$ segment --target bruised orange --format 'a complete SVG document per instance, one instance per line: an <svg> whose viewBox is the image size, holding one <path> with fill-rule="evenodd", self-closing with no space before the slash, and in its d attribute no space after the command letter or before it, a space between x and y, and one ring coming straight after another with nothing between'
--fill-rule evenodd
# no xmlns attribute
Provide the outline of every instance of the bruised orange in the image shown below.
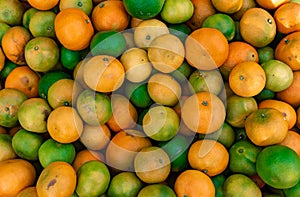
<svg viewBox="0 0 300 197"><path fill-rule="evenodd" d="M14 63L19 65L23 65L25 64L24 49L25 46L30 39L30 34L28 30L25 27L21 26L14 26L9 29L3 36L1 46L2 44L2 49L5 55L8 59Z"/></svg>
<svg viewBox="0 0 300 197"><path fill-rule="evenodd" d="M40 77L38 74L27 66L19 66L10 72L5 81L5 88L12 88L17 89L23 92L28 98L37 97L38 95L38 85Z"/></svg>

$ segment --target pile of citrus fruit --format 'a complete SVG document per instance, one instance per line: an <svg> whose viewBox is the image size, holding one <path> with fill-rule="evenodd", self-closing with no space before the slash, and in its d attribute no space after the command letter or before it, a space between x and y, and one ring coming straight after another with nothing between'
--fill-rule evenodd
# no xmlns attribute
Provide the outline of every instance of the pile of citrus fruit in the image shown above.
<svg viewBox="0 0 300 197"><path fill-rule="evenodd" d="M292 0L46 0L0 0L0 197L35 197L105 197L191 197L238 196L255 197L266 196L291 197L300 196L300 0Z"/></svg>

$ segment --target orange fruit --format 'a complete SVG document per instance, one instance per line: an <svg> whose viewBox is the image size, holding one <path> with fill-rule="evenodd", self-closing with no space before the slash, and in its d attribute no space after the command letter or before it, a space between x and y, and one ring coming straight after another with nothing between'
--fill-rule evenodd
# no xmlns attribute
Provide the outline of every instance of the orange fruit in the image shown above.
<svg viewBox="0 0 300 197"><path fill-rule="evenodd" d="M37 192L39 197L54 196L70 196L74 193L76 186L76 182L77 182L76 178L76 173L72 166L69 163L60 161L55 161L43 169L37 180L36 185Z"/></svg>
<svg viewBox="0 0 300 197"><path fill-rule="evenodd" d="M147 88L150 98L155 102L164 105L169 106L173 106L177 104L182 92L180 84L170 75L169 74L161 73L160 74L159 72L154 74L149 78Z"/></svg>
<svg viewBox="0 0 300 197"><path fill-rule="evenodd" d="M283 114L285 118L288 122L288 128L291 129L293 128L296 123L297 115L295 109L289 104L285 102L277 100L271 99L266 99L268 100L264 100L259 103L258 104L258 108L273 108L279 110Z"/></svg>
<svg viewBox="0 0 300 197"><path fill-rule="evenodd" d="M180 67L184 60L185 50L183 45L181 41L177 36L170 34L163 34L153 39L148 48L148 56L149 60L155 69L161 72L165 73L169 73L174 71L178 68Z"/></svg>
<svg viewBox="0 0 300 197"><path fill-rule="evenodd" d="M243 15L240 20L240 26L239 24L240 33L243 39L255 47L263 47L269 44L274 40L276 33L276 25L275 20L271 14L262 8L255 7L247 10Z"/></svg>
<svg viewBox="0 0 300 197"><path fill-rule="evenodd" d="M277 30L281 33L286 34L288 34L295 31L299 31L300 29L300 17L298 17L297 13L299 13L300 9L300 4L291 2L288 2L280 6L276 10L274 14L274 18L277 26Z"/></svg>
<svg viewBox="0 0 300 197"><path fill-rule="evenodd" d="M25 59L24 54L25 46L30 39L30 34L28 30L24 27L20 26L15 26L13 27L12 27L3 35L1 45L2 45L2 49L6 57L11 61L19 65L24 65L25 63Z"/></svg>
<svg viewBox="0 0 300 197"><path fill-rule="evenodd" d="M192 197L214 197L215 195L215 188L213 183L210 177L203 172L202 172L198 170L191 169L181 172L179 175L176 179L174 184L174 188L175 192L178 197L183 197L187 196Z"/></svg>
<svg viewBox="0 0 300 197"><path fill-rule="evenodd" d="M75 157L72 163L72 165L75 171L77 172L81 165L85 163L86 162L93 160L98 160L104 162L104 156L101 152L97 151L87 150L89 149L84 149L77 152Z"/></svg>
<svg viewBox="0 0 300 197"><path fill-rule="evenodd" d="M147 49L152 41L157 37L164 34L168 34L169 32L169 30L167 26L164 22L154 18L155 19L150 19L141 21L138 25L134 30L134 41L137 47L145 49Z"/></svg>
<svg viewBox="0 0 300 197"><path fill-rule="evenodd" d="M16 197L38 197L36 187L34 186L31 186L27 187L21 191L20 191Z"/></svg>
<svg viewBox="0 0 300 197"><path fill-rule="evenodd" d="M299 92L300 84L300 71L294 71L293 74L293 81L291 85L286 89L282 91L276 93L276 98L279 100L281 100L288 103L294 107L296 107L300 106L300 94L297 94L298 90Z"/></svg>
<svg viewBox="0 0 300 197"><path fill-rule="evenodd" d="M267 10L273 10L279 7L280 7L280 5L284 4L289 2L289 0L256 0L257 4L263 8Z"/></svg>
<svg viewBox="0 0 300 197"><path fill-rule="evenodd" d="M297 117L296 126L299 130L300 128L300 107L298 107L296 113L297 113Z"/></svg>
<svg viewBox="0 0 300 197"><path fill-rule="evenodd" d="M134 170L134 159L136 155L139 151L145 147L148 147L152 145L150 139L146 137L143 133L137 130L123 130L125 131L120 131L115 135L113 136L106 149L105 155L106 157L106 163L111 167L117 170L125 171Z"/></svg>
<svg viewBox="0 0 300 197"><path fill-rule="evenodd" d="M50 106L54 109L57 107L62 106L71 106L75 103L78 96L82 90L82 87L76 82L72 79L60 79L51 85L48 91L48 93L47 100Z"/></svg>
<svg viewBox="0 0 300 197"><path fill-rule="evenodd" d="M6 58L1 47L0 48L0 73L2 71L5 65L5 60Z"/></svg>
<svg viewBox="0 0 300 197"><path fill-rule="evenodd" d="M229 176L226 178L224 184L223 182L224 195L227 196L234 196L238 194L244 196L255 196L260 197L262 196L262 192L260 189L252 179L245 175L237 173L238 174L233 174Z"/></svg>
<svg viewBox="0 0 300 197"><path fill-rule="evenodd" d="M51 137L58 142L63 143L70 143L74 142L79 139L80 136L83 130L83 122L81 118L75 108L68 106L59 106L50 112L47 122L47 129Z"/></svg>
<svg viewBox="0 0 300 197"><path fill-rule="evenodd" d="M186 126L193 131L199 133L204 134L208 134L216 131L221 128L225 119L226 113L225 107L223 103L220 98L213 94L205 91L199 92L190 96L185 100L181 109L181 117Z"/></svg>
<svg viewBox="0 0 300 197"><path fill-rule="evenodd" d="M287 64L291 67L293 71L296 71L300 69L300 60L298 60L297 55L298 47L300 44L300 32L298 31L297 31L287 35L279 41L279 42L276 46L274 55L275 59L279 60Z"/></svg>
<svg viewBox="0 0 300 197"><path fill-rule="evenodd" d="M12 88L17 89L21 91L29 98L37 97L38 95L38 87L40 76L34 71L27 66L19 66L10 72L5 81L5 83L4 87L7 88Z"/></svg>
<svg viewBox="0 0 300 197"><path fill-rule="evenodd" d="M97 55L88 60L84 65L84 81L87 85L87 86L93 90L100 92L104 92L105 93L114 91L121 87L124 81L125 77L125 72L124 68L122 64L119 60L114 57L105 55Z"/></svg>
<svg viewBox="0 0 300 197"><path fill-rule="evenodd" d="M93 23L95 30L100 31L106 31L111 30L122 31L126 29L129 24L130 18L128 13L126 12L123 1L117 0L111 1L107 0L101 2L95 6L94 7L91 15L91 19Z"/></svg>
<svg viewBox="0 0 300 197"><path fill-rule="evenodd" d="M140 150L136 155L134 159L134 170L139 179L148 184L159 183L165 181L169 175L171 170L171 162L169 157L167 153L161 148L154 146L149 146L151 147L146 147Z"/></svg>
<svg viewBox="0 0 300 197"><path fill-rule="evenodd" d="M100 196L106 192L109 186L109 185L111 178L109 170L107 166L102 162L95 160L91 161L89 161L85 163L78 169L77 174L76 194L80 196Z"/></svg>
<svg viewBox="0 0 300 197"><path fill-rule="evenodd" d="M47 1L39 0L28 0L28 3L33 7L39 10L49 10L53 8L58 4L59 0L51 0Z"/></svg>
<svg viewBox="0 0 300 197"><path fill-rule="evenodd" d="M232 14L240 10L243 4L243 0L212 0L212 3L215 8L219 11L228 14Z"/></svg>
<svg viewBox="0 0 300 197"><path fill-rule="evenodd" d="M81 50L87 48L94 33L94 29L91 21L88 15L87 15L81 10L77 8L68 8L59 12L56 17L54 21L54 26L57 38L64 47L71 50ZM70 35L70 32L72 32L72 35Z"/></svg>
<svg viewBox="0 0 300 197"><path fill-rule="evenodd" d="M226 60L220 68L220 71L223 77L227 80L228 80L229 73L230 73L233 67L240 63L247 61L253 61L258 63L258 53L256 49L251 45L245 42L241 41L234 41L229 43L229 52L228 56Z"/></svg>
<svg viewBox="0 0 300 197"><path fill-rule="evenodd" d="M245 125L245 130L248 137L253 143L259 146L267 146L275 144L282 142L287 135L288 133L288 123L284 116L283 115L279 110L272 108L260 108L253 112L246 118Z"/></svg>
<svg viewBox="0 0 300 197"><path fill-rule="evenodd" d="M8 159L10 160L1 161L0 164L0 171L2 176L0 178L0 194L3 196L16 196L19 192L27 187L34 185L37 175L36 171L34 167L31 163L26 160L20 159Z"/></svg>
<svg viewBox="0 0 300 197"><path fill-rule="evenodd" d="M59 10L62 10L68 8L78 8L82 10L88 15L90 15L92 11L93 7L93 0L60 0L59 3Z"/></svg>
<svg viewBox="0 0 300 197"><path fill-rule="evenodd" d="M201 27L203 22L207 17L216 13L216 10L212 4L211 0L191 0L191 3L192 1L194 7L194 11L192 17L185 23L193 30L197 29Z"/></svg>
<svg viewBox="0 0 300 197"><path fill-rule="evenodd" d="M266 77L265 72L261 66L257 63L252 61L246 61L248 62L243 62L238 64L234 66L229 75L228 82L229 80L229 85L233 92L237 95L245 97L250 97L254 96L258 94L264 89L266 82Z"/></svg>
<svg viewBox="0 0 300 197"><path fill-rule="evenodd" d="M286 146L280 145L273 145L266 147L258 154L256 164L257 173L262 180L271 187L279 189L285 189L290 188L294 186L299 182L300 178L300 158L295 151L290 148Z"/></svg>
<svg viewBox="0 0 300 197"><path fill-rule="evenodd" d="M1 0L0 11L0 21L1 23L5 23L10 26L22 25L22 17L26 9L25 8L21 1L15 0L3 0L2 2Z"/></svg>
<svg viewBox="0 0 300 197"><path fill-rule="evenodd" d="M291 130L289 130L287 135L286 137L280 144L288 147L292 149L300 156L300 149L299 145L300 139L300 134L298 132Z"/></svg>
<svg viewBox="0 0 300 197"><path fill-rule="evenodd" d="M148 56L148 54L146 50L140 48L132 47L134 48L130 48L123 53L120 58L120 60L124 67L126 73L125 74L126 79L131 82L136 83L141 82L147 79L150 75L153 67L149 61Z"/></svg>
<svg viewBox="0 0 300 197"><path fill-rule="evenodd" d="M243 128L244 127L246 118L249 114L258 109L258 106L256 100L252 97L243 97L236 95L232 95L227 98L226 115L226 120L231 126L239 128Z"/></svg>
<svg viewBox="0 0 300 197"><path fill-rule="evenodd" d="M202 171L209 176L215 176L222 173L227 167L229 160L229 154L224 145L223 146L220 142L213 140L205 139L203 140L198 140L192 143L188 151L188 159L189 163L193 169L199 170Z"/></svg>
<svg viewBox="0 0 300 197"><path fill-rule="evenodd" d="M137 120L138 116L138 113L136 109L128 99L124 96L120 94L112 94L111 97L112 113L112 117L108 120L107 124L108 126L111 130L116 132L121 130L134 128L136 125Z"/></svg>
<svg viewBox="0 0 300 197"><path fill-rule="evenodd" d="M58 46L54 39L46 37L37 37L32 39L26 44L25 49L25 60L28 66L33 70L37 72L46 72L51 70L55 67L59 60L59 54L60 54Z"/></svg>
<svg viewBox="0 0 300 197"><path fill-rule="evenodd" d="M226 60L228 56L229 50L229 46L226 38L221 31L214 28L200 28L195 30L187 36L185 43L186 55L186 61L192 66L201 70L210 70L215 69L221 66ZM207 64L203 64L204 61Z"/></svg>
<svg viewBox="0 0 300 197"><path fill-rule="evenodd" d="M97 126L93 126L85 124L84 126L82 134L80 136L80 141L87 149L92 150L102 150L106 147L109 142L111 138L111 133L109 129L105 124Z"/></svg>
<svg viewBox="0 0 300 197"><path fill-rule="evenodd" d="M256 0L243 0L242 7L236 12L232 14L232 18L236 21L239 21L242 16L245 12L247 10L254 7L257 7Z"/></svg>

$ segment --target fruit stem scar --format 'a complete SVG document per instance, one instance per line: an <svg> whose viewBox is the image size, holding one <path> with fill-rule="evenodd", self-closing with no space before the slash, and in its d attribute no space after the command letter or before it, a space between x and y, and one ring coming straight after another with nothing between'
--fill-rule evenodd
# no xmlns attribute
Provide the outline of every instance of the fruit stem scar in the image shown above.
<svg viewBox="0 0 300 197"><path fill-rule="evenodd" d="M239 154L240 153L243 153L245 151L242 149L238 149Z"/></svg>
<svg viewBox="0 0 300 197"><path fill-rule="evenodd" d="M286 39L284 40L285 44L289 44L290 40L288 39Z"/></svg>
<svg viewBox="0 0 300 197"><path fill-rule="evenodd" d="M38 51L36 50L39 50L39 48L40 47L36 46L35 45L34 50Z"/></svg>
<svg viewBox="0 0 300 197"><path fill-rule="evenodd" d="M263 118L266 116L263 112L261 115L262 119Z"/></svg>
<svg viewBox="0 0 300 197"><path fill-rule="evenodd" d="M240 80L244 80L244 76L240 75L239 78Z"/></svg>
<svg viewBox="0 0 300 197"><path fill-rule="evenodd" d="M207 101L203 101L202 104L202 105L207 106L208 106L208 102Z"/></svg>
<svg viewBox="0 0 300 197"><path fill-rule="evenodd" d="M86 24L89 24L91 22L89 21L91 20L87 19L85 20Z"/></svg>
<svg viewBox="0 0 300 197"><path fill-rule="evenodd" d="M267 22L270 24L272 24L272 20L269 18L268 17Z"/></svg>
<svg viewBox="0 0 300 197"><path fill-rule="evenodd" d="M76 4L80 7L84 6L82 5L84 4L80 1Z"/></svg>
<svg viewBox="0 0 300 197"><path fill-rule="evenodd" d="M103 8L105 5L106 4L102 3L98 6L101 8Z"/></svg>
<svg viewBox="0 0 300 197"><path fill-rule="evenodd" d="M146 37L146 40L150 40L151 38L150 34L149 36L148 34Z"/></svg>

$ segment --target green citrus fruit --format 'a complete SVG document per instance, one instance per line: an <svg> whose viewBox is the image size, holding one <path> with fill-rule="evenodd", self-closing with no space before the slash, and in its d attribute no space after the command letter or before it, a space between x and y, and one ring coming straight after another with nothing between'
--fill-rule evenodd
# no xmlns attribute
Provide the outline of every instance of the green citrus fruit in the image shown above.
<svg viewBox="0 0 300 197"><path fill-rule="evenodd" d="M31 18L29 24L29 29L31 33L34 37L46 37L55 38L54 22L56 15L54 12L50 11L37 11Z"/></svg>
<svg viewBox="0 0 300 197"><path fill-rule="evenodd" d="M83 120L88 124L96 126L100 124L104 124L111 118L112 114L112 109L110 97L107 94L99 92L94 92L89 89L85 89L87 90L82 91L79 95L76 102L76 105L78 112Z"/></svg>
<svg viewBox="0 0 300 197"><path fill-rule="evenodd" d="M95 55L107 55L111 56L116 57L120 56L126 49L126 42L125 38L122 33L118 32L114 30L111 30L107 31L101 31L96 33L93 37L90 43L90 49L92 54Z"/></svg>
<svg viewBox="0 0 300 197"><path fill-rule="evenodd" d="M25 8L20 1L16 0L1 0L0 9L0 21L12 26L19 25L22 23L22 18L24 11L25 13Z"/></svg>
<svg viewBox="0 0 300 197"><path fill-rule="evenodd" d="M257 173L264 182L270 186L279 189L283 189L290 188L294 186L299 182L300 178L300 158L295 151L286 146L280 145L272 145L266 147L258 154L257 158L256 167Z"/></svg>
<svg viewBox="0 0 300 197"><path fill-rule="evenodd" d="M0 45L1 47L1 43L3 35L7 32L10 27L10 26L3 22L0 22Z"/></svg>
<svg viewBox="0 0 300 197"><path fill-rule="evenodd" d="M16 158L17 156L12 146L12 136L8 134L0 134L0 149L1 153L0 157L0 161L2 161Z"/></svg>
<svg viewBox="0 0 300 197"><path fill-rule="evenodd" d="M39 96L45 99L47 99L48 91L51 85L60 79L71 79L71 75L63 71L59 70L54 70L56 71L51 71L47 72L40 78L38 86L38 90Z"/></svg>
<svg viewBox="0 0 300 197"><path fill-rule="evenodd" d="M283 188L283 192L285 196L286 197L291 197L298 196L300 192L300 180L296 185L290 188L284 189Z"/></svg>
<svg viewBox="0 0 300 197"><path fill-rule="evenodd" d="M193 16L194 10L194 3L193 5L192 1L180 0L165 0L164 6L163 7L160 13L160 15L165 22L172 24L176 24L183 23L187 21Z"/></svg>
<svg viewBox="0 0 300 197"><path fill-rule="evenodd" d="M22 92L16 89L6 89L8 88L0 90L0 124L1 126L10 128L18 125L18 112L21 105L27 98L26 95Z"/></svg>
<svg viewBox="0 0 300 197"><path fill-rule="evenodd" d="M273 48L269 46L264 46L266 47L258 48L257 50L258 54L259 64L261 64L270 60L274 59L274 50Z"/></svg>
<svg viewBox="0 0 300 197"><path fill-rule="evenodd" d="M223 188L223 185L226 179L225 175L223 173L212 177L211 179L214 185L216 190L215 189L216 194L215 192L215 197L223 197L225 196Z"/></svg>
<svg viewBox="0 0 300 197"><path fill-rule="evenodd" d="M174 191L170 186L160 183L155 183L157 184L151 184L146 186L141 189L137 196L138 197L150 197L159 196L164 197L162 196L169 197L176 197L176 195Z"/></svg>
<svg viewBox="0 0 300 197"><path fill-rule="evenodd" d="M165 2L165 0L154 0L150 1L146 0L123 0L124 6L127 12L132 16L143 20L152 18L158 15L161 11Z"/></svg>
<svg viewBox="0 0 300 197"><path fill-rule="evenodd" d="M37 97L33 97L28 99L23 102L19 108L18 113L18 119L21 126L25 129L29 131L39 133L43 133L47 132L47 119L49 115L52 110L48 103L45 99Z"/></svg>
<svg viewBox="0 0 300 197"><path fill-rule="evenodd" d="M254 96L255 100L258 102L263 101L261 100L273 99L275 96L275 92L268 89L264 88L260 93Z"/></svg>
<svg viewBox="0 0 300 197"><path fill-rule="evenodd" d="M290 66L283 62L278 60L271 59L261 64L261 65L265 72L266 76L266 83L265 88L275 92L283 91L291 85L293 81L293 72Z"/></svg>
<svg viewBox="0 0 300 197"><path fill-rule="evenodd" d="M63 161L71 164L73 161L75 157L76 153L74 145L70 143L66 144L60 143L51 138L42 143L38 151L38 158L40 163L44 168L54 161Z"/></svg>
<svg viewBox="0 0 300 197"><path fill-rule="evenodd" d="M225 195L226 196L236 197L241 196L254 196L261 197L262 195L262 193L260 189L252 179L251 179L247 176L243 174L233 174L229 176L228 176L225 181L223 187Z"/></svg>
<svg viewBox="0 0 300 197"><path fill-rule="evenodd" d="M110 175L108 167L103 163L99 161L95 160L91 161L89 161L85 163L78 169L77 174L77 180L76 193L80 196L100 196L100 195L105 193L109 186L110 180Z"/></svg>
<svg viewBox="0 0 300 197"><path fill-rule="evenodd" d="M185 23L182 23L178 24L169 24L168 26L170 33L176 36L184 43L186 38L192 31L190 27Z"/></svg>
<svg viewBox="0 0 300 197"><path fill-rule="evenodd" d="M125 90L126 95L130 100L134 106L141 108L145 108L150 106L153 102L150 96L149 95L147 88L147 83L132 83L127 81L126 83Z"/></svg>
<svg viewBox="0 0 300 197"><path fill-rule="evenodd" d="M222 32L228 41L231 41L235 37L236 29L235 23L233 19L229 15L221 13L217 13L207 17L203 22L202 27L216 28Z"/></svg>
<svg viewBox="0 0 300 197"><path fill-rule="evenodd" d="M22 20L22 24L25 28L29 29L29 27L30 21L32 17L37 11L38 13L38 9L32 7L28 9L24 12Z"/></svg>
<svg viewBox="0 0 300 197"><path fill-rule="evenodd" d="M25 59L29 67L33 70L39 72L46 72L54 68L58 62L59 58L59 50L58 46L54 40L50 38L46 37L37 37L32 39L26 44L25 49Z"/></svg>
<svg viewBox="0 0 300 197"><path fill-rule="evenodd" d="M189 165L188 160L188 153L189 141L191 140L186 139L184 136L180 135L176 135L174 138L169 141L164 142L160 142L159 145L162 149L164 149L169 156L171 161L171 171L173 172L177 172L185 170L188 166Z"/></svg>
<svg viewBox="0 0 300 197"><path fill-rule="evenodd" d="M180 121L180 120L177 114L172 108L164 106L156 106L151 108L150 108L143 118L143 129L147 136L157 141L167 141L173 138L177 133L179 127Z"/></svg>
<svg viewBox="0 0 300 197"><path fill-rule="evenodd" d="M235 173L239 173L244 174L250 176L255 174L256 172L256 158L259 153L261 150L261 148L255 145L251 142L247 140L242 140L233 144L229 150L229 154L230 158L229 165L230 170Z"/></svg>
<svg viewBox="0 0 300 197"><path fill-rule="evenodd" d="M34 161L38 160L38 151L40 147L44 140L43 141L43 137L40 134L31 132L24 129L21 129L13 136L12 141L12 145L14 150L19 157L24 159Z"/></svg>
<svg viewBox="0 0 300 197"><path fill-rule="evenodd" d="M110 197L126 197L137 196L138 193L143 186L143 184L139 178L138 178L134 172L120 172L120 173L112 177L109 187L107 191L107 196Z"/></svg>
<svg viewBox="0 0 300 197"><path fill-rule="evenodd" d="M81 60L82 60L81 55L81 51L78 51L70 50L62 46L60 52L60 59L63 67L68 69L69 70L74 70L74 69Z"/></svg>
<svg viewBox="0 0 300 197"><path fill-rule="evenodd" d="M170 75L174 77L179 83L183 83L183 82L187 81L187 80L193 71L193 69L185 60L176 70L170 73Z"/></svg>

